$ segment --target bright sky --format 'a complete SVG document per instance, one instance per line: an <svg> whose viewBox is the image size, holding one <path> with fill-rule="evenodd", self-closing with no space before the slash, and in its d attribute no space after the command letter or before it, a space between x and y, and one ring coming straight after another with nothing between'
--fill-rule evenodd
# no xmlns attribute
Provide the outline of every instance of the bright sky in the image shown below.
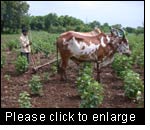
<svg viewBox="0 0 150 130"><path fill-rule="evenodd" d="M58 16L63 15L67 15L75 17L80 19L84 21L85 23L88 22L88 23L93 21L96 20L100 22L102 24L106 22L110 25L116 24L120 24L125 27L129 26L132 27L143 26L142 23L144 23L144 1L27 1L27 2L30 6L29 10L29 14L32 15L36 16L41 15L41 16L46 15L49 13L56 13Z"/></svg>

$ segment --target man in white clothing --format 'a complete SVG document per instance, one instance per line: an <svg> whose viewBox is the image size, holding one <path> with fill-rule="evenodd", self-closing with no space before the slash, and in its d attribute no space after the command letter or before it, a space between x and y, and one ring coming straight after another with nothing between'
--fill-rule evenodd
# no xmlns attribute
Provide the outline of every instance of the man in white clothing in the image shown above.
<svg viewBox="0 0 150 130"><path fill-rule="evenodd" d="M29 41L28 34L28 30L25 28L23 28L22 31L22 33L20 37L21 49L21 56L25 56L27 58L28 64L29 62L30 64L29 55L31 52L31 44L33 44Z"/></svg>

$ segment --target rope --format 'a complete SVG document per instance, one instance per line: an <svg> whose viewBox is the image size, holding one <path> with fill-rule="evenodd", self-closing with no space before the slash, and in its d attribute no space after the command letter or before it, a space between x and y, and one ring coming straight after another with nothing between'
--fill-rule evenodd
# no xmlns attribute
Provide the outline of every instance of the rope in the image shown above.
<svg viewBox="0 0 150 130"><path fill-rule="evenodd" d="M29 34L31 42L32 42L32 40L31 29L29 30Z"/></svg>
<svg viewBox="0 0 150 130"><path fill-rule="evenodd" d="M60 67L59 69L59 64L58 57L59 59L58 52L58 43L56 41L55 45L56 43L56 51L57 63L57 73L59 73Z"/></svg>
<svg viewBox="0 0 150 130"><path fill-rule="evenodd" d="M33 54L32 52L30 56L31 58L31 62L33 63L33 67L35 67L35 57L34 59ZM31 29L29 31L29 38L32 43L32 40Z"/></svg>

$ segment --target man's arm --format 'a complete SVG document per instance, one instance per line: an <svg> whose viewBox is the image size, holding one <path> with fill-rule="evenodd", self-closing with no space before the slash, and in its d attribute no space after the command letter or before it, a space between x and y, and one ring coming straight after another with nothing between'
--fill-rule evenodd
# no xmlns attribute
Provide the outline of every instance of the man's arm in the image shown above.
<svg viewBox="0 0 150 130"><path fill-rule="evenodd" d="M32 43L33 42L28 42L30 43L26 45L26 47L30 46Z"/></svg>
<svg viewBox="0 0 150 130"><path fill-rule="evenodd" d="M29 45L26 40L25 40L21 37L20 36L20 41L23 47L24 48L25 48L31 45L33 43L29 41Z"/></svg>

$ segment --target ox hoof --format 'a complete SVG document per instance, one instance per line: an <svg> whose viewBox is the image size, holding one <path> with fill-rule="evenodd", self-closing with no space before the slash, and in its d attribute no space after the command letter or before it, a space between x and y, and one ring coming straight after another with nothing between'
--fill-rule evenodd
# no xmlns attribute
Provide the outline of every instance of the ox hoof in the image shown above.
<svg viewBox="0 0 150 130"><path fill-rule="evenodd" d="M37 69L33 68L32 67L32 72L34 75L37 71Z"/></svg>

